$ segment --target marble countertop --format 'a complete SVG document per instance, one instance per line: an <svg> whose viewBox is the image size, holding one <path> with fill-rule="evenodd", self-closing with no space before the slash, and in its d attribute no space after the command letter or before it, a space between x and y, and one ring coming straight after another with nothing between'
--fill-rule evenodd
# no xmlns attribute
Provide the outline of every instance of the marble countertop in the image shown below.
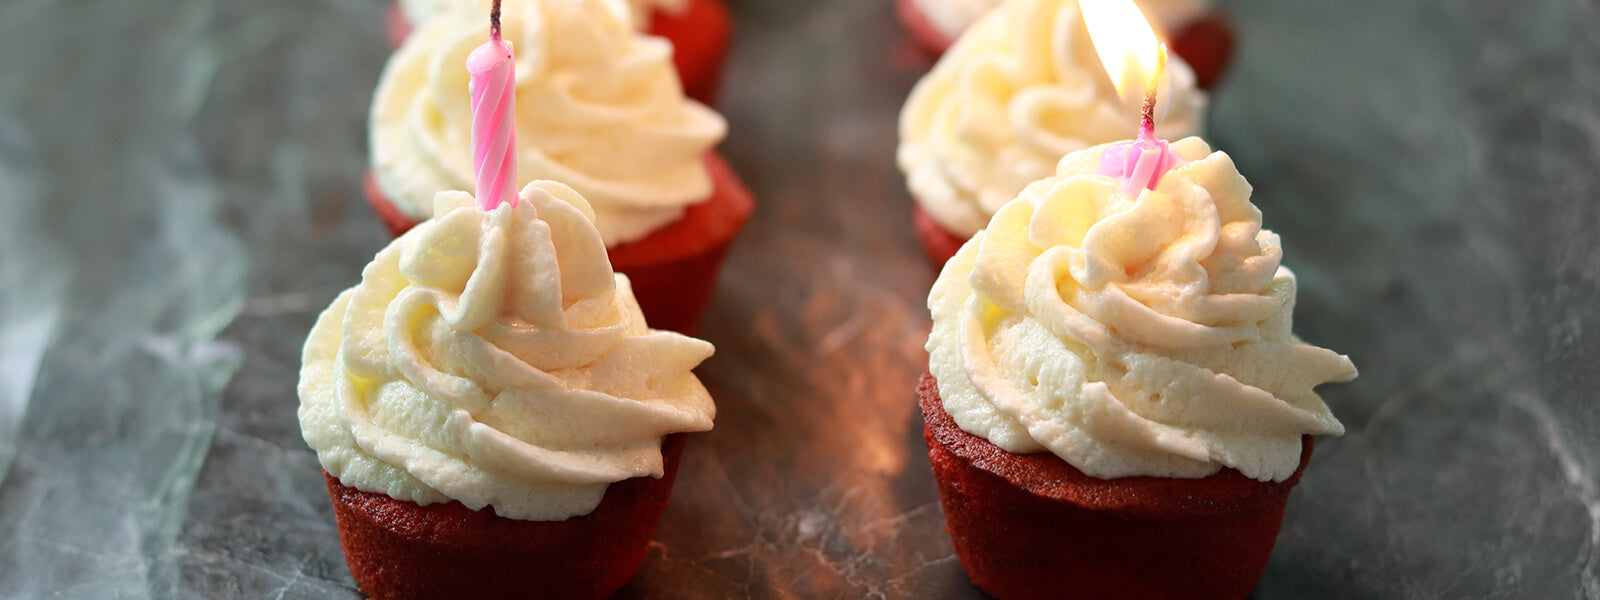
<svg viewBox="0 0 1600 600"><path fill-rule="evenodd" d="M360 196L369 96L385 57L383 0L10 0L0 4L0 598L354 598L315 457L301 440L295 416L300 345L314 317L388 239ZM1307 340L1351 355L1361 379L1322 390L1349 434L1320 440L1254 598L1600 598L1600 301L1600 7L1572 0L1239 0L1219 2L1236 21L1243 53L1215 101L1208 139L1235 157L1302 284L1296 331ZM896 113L926 63L906 46L887 0L732 0L739 28L722 102L732 133L722 149L758 197L759 209L732 252L703 333L719 350L700 370L720 406L716 430L690 440L673 499L644 566L619 598L979 598L952 556L921 437L913 384L926 365L924 296L932 278L909 227L911 202L893 162Z"/></svg>

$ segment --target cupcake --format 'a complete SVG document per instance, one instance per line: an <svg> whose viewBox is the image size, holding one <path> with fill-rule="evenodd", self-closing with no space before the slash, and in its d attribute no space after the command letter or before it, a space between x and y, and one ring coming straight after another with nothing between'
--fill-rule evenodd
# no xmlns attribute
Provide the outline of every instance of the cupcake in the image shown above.
<svg viewBox="0 0 1600 600"><path fill-rule="evenodd" d="M1005 203L1014 198L1030 182L1051 175L1062 156L1082 148L1133 137L1138 129L1141 100L1120 98L1090 39L1077 0L1012 0L983 16L913 89L900 116L897 162L917 203L913 215L918 237L935 269L941 265ZM1201 132L1207 96L1195 87L1193 74L1180 59L1168 62L1161 104L1166 114L1156 132L1169 140Z"/></svg>
<svg viewBox="0 0 1600 600"><path fill-rule="evenodd" d="M1201 88L1210 90L1222 75L1231 59L1233 47L1232 29L1227 22L1212 10L1210 0L1134 0L1172 46L1174 51L1191 65ZM1001 4L1005 0L895 0L896 13L911 39L917 46L934 57L942 55L962 34L985 14Z"/></svg>
<svg viewBox="0 0 1600 600"><path fill-rule="evenodd" d="M624 2L635 27L640 31L667 39L674 49L673 62L681 77L685 91L689 96L707 104L715 104L720 81L721 70L732 38L732 21L730 12L723 0L607 0ZM398 4L392 6L388 18L387 35L392 46L399 47L413 30L415 24L422 24L454 7L465 4L470 5L481 0L399 0Z"/></svg>
<svg viewBox="0 0 1600 600"><path fill-rule="evenodd" d="M302 433L323 466L348 565L362 591L375 598L521 597L536 589L545 598L604 598L622 586L639 567L670 492L686 433L710 430L716 407L691 370L714 351L708 342L648 328L624 275L613 275L588 202L565 185L540 180L523 189L519 202L481 211L467 192L438 193L435 216L392 242L363 271L361 283L343 293L321 314L306 340L299 389Z"/></svg>
<svg viewBox="0 0 1600 600"><path fill-rule="evenodd" d="M1128 198L1115 178L1096 174L1102 147L1065 156L1055 176L1030 184L946 263L927 301L933 318L929 370L919 390L927 443L955 553L974 583L999 599L1059 597L1063 588L1091 598L1244 598L1259 579L1277 534L1288 495L1310 458L1312 435L1341 435L1344 429L1313 389L1322 383L1348 381L1357 374L1348 357L1300 342L1290 331L1297 280L1281 263L1281 247L1250 201L1250 187L1227 156L1193 137L1170 146L1182 161L1152 189Z"/></svg>
<svg viewBox="0 0 1600 600"><path fill-rule="evenodd" d="M523 183L536 179L560 180L582 193L594 207L598 229L611 254L612 267L632 278L639 302L654 327L694 333L730 243L754 210L752 195L713 148L726 134L726 122L715 111L684 97L670 63L671 47L663 40L633 32L622 4L606 0L509 0L503 4L502 32L516 48L516 170ZM396 235L432 215L432 197L439 190L472 189L474 177L470 139L472 119L464 61L484 37L484 11L447 10L416 31L391 58L380 79L370 117L371 172L366 187L371 205Z"/></svg>

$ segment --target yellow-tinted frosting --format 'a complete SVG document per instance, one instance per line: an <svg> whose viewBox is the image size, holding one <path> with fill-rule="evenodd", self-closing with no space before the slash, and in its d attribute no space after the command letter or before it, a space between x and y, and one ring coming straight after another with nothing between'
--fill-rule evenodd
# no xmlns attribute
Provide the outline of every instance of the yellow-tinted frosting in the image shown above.
<svg viewBox="0 0 1600 600"><path fill-rule="evenodd" d="M715 411L711 398L691 370L714 351L709 343L674 333L649 329L624 276L613 274L587 202L570 188L549 181L527 185L517 205L481 211L466 192L440 192L435 203L436 217L417 226L381 250L363 272L361 283L340 295L318 319L306 342L299 386L302 433L327 472L348 486L423 505L455 499L473 510L491 505L500 516L526 520L559 520L593 511L610 483L636 477L664 475L661 444L665 434L710 430Z"/></svg>

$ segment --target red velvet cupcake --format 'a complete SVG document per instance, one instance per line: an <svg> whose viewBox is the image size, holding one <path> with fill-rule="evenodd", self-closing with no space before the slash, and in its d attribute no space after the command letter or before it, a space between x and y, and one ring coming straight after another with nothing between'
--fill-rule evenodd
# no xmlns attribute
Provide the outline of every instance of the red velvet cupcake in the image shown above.
<svg viewBox="0 0 1600 600"><path fill-rule="evenodd" d="M710 105L715 105L720 83L721 70L732 40L732 17L724 0L628 0L635 25L648 34L665 38L674 46L673 62L679 73L687 96ZM414 23L426 21L446 10L453 4L465 3L469 0L403 0L390 8L386 24L386 35L392 48L398 48L414 29Z"/></svg>
<svg viewBox="0 0 1600 600"><path fill-rule="evenodd" d="M517 66L517 172L523 181L545 178L566 182L588 198L616 269L632 278L636 296L653 326L688 333L695 331L731 242L755 209L752 195L713 147L725 134L727 126L719 114L683 96L662 40L632 32L612 4L589 0L555 2L537 1L506 2L503 17L506 38L517 46L517 56L550 58ZM372 165L365 187L370 205L396 235L428 217L433 193L447 189L471 189L470 110L465 99L466 70L457 68L475 37L460 33L481 31L482 21L456 17L453 11L432 20L389 60L375 96L370 125ZM582 53L570 50L580 43L608 47ZM525 26L536 19L543 27Z"/></svg>
<svg viewBox="0 0 1600 600"><path fill-rule="evenodd" d="M932 265L938 269L960 243L982 228L1000 206L1018 195L1027 184L1052 174L1062 156L1082 148L1134 137L1140 120L1141 100L1119 95L1091 42L1077 0L1014 0L1005 2L967 29L964 35L971 42L956 45L914 87L900 116L897 162L919 207L914 224ZM1168 140L1196 134L1203 129L1207 96L1196 87L1193 72L1179 59L1169 61L1157 134Z"/></svg>
<svg viewBox="0 0 1600 600"><path fill-rule="evenodd" d="M1213 152L1197 137L1171 144L1180 162L1153 189L1129 198L1116 178L1096 174L1101 147L1068 155L1056 176L1035 182L1004 207L945 264L930 294L929 372L918 387L929 452L955 553L975 584L1002 600L1060 597L1064 591L1091 598L1244 598L1267 563L1289 494L1309 461L1313 434L1341 435L1344 429L1313 390L1322 383L1349 380L1357 373L1347 357L1303 343L1290 333L1296 280L1281 264L1281 248L1249 200L1250 188L1225 153Z"/></svg>
<svg viewBox="0 0 1600 600"><path fill-rule="evenodd" d="M1140 7L1167 35L1173 51L1193 68L1199 88L1211 90L1230 64L1233 51L1233 32L1225 18L1209 9L1209 2L1201 0L1135 0ZM1001 4L1005 0L895 0L895 11L912 42L931 57L938 58L984 13Z"/></svg>
<svg viewBox="0 0 1600 600"><path fill-rule="evenodd" d="M960 429L944 410L933 375L924 373L918 388L929 455L939 488L941 505L958 560L976 585L999 599L1058 599L1064 588L1083 598L1240 599L1249 594L1264 569L1276 539L1291 488L1297 483L1312 451L1312 436L1304 436L1299 468L1285 481L1257 482L1230 468L1200 479L1134 477L1106 480L1090 477L1050 452L1015 455Z"/></svg>
<svg viewBox="0 0 1600 600"><path fill-rule="evenodd" d="M709 430L716 407L691 370L713 352L707 342L649 328L624 279L613 275L588 202L570 188L551 182L533 182L515 203L483 211L466 192L441 193L435 207L439 215L406 233L377 254L358 285L345 292L319 317L306 342L299 386L301 431L324 469L346 559L361 590L376 598L496 597L603 598L620 588L640 566L668 498L688 432Z"/></svg>

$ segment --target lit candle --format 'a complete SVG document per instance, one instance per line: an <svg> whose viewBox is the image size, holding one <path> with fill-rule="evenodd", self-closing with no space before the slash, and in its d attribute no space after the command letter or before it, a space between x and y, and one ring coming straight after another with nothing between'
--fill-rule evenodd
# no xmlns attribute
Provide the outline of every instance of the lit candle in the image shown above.
<svg viewBox="0 0 1600 600"><path fill-rule="evenodd" d="M513 114L515 99L514 51L511 44L503 39L500 26L501 0L494 0L490 16L490 40L470 53L466 66L471 76L469 85L473 121L471 138L476 178L476 198L481 209L490 210L504 203L516 204L515 129Z"/></svg>
<svg viewBox="0 0 1600 600"><path fill-rule="evenodd" d="M1122 178L1122 192L1132 197L1144 189L1154 189L1164 174L1182 162L1170 149L1167 141L1157 138L1154 129L1154 108L1167 57L1166 46L1157 41L1154 31L1132 0L1083 0L1081 8L1091 39L1119 94L1125 97L1144 83L1144 97L1139 133L1136 140L1114 144L1102 153L1098 174Z"/></svg>

